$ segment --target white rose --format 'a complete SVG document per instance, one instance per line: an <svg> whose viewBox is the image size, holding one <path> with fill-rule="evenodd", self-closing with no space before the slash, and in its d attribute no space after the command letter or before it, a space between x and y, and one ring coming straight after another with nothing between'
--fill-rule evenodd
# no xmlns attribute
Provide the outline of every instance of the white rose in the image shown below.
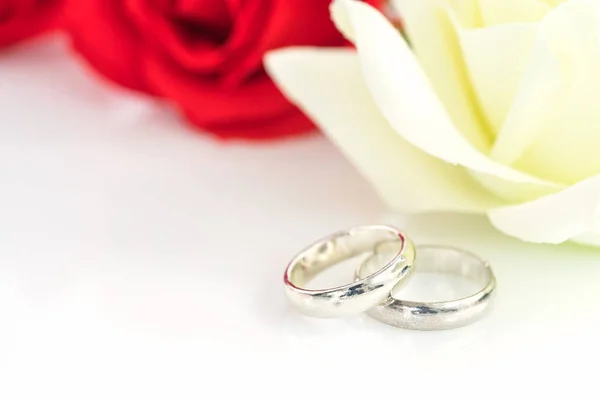
<svg viewBox="0 0 600 400"><path fill-rule="evenodd" d="M283 91L312 117L370 181L385 201L397 211L416 213L442 211L486 213L494 226L506 233L530 242L559 243L569 240L600 246L600 0L394 0L395 7L403 19L411 49L396 28L376 9L355 0L335 0L331 10L337 26L357 49L327 49L305 48L285 49L267 55L266 66Z"/></svg>

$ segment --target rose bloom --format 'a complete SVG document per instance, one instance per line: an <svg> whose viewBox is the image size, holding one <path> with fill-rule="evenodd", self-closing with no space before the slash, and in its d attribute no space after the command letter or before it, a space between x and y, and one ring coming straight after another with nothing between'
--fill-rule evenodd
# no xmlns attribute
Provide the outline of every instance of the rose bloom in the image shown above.
<svg viewBox="0 0 600 400"><path fill-rule="evenodd" d="M99 72L114 81L129 88L172 100L195 125L224 137L268 138L310 131L314 127L310 120L285 99L264 71L262 60L265 51L291 45L341 46L347 43L331 21L328 11L330 0L187 0L165 1L135 0L69 0L67 8L67 25L75 49ZM375 5L379 0L370 0Z"/></svg>
<svg viewBox="0 0 600 400"><path fill-rule="evenodd" d="M356 45L356 50L287 49L268 55L267 64L271 73L290 98L297 102L356 164L390 206L402 212L453 212L486 213L495 228L526 241L542 243L561 243L569 240L600 246L600 11L600 2L592 0L396 0L393 4L401 16L410 47L400 33L374 8L350 0L337 0L331 10L338 27Z"/></svg>
<svg viewBox="0 0 600 400"><path fill-rule="evenodd" d="M10 45L44 32L54 27L60 10L60 1L56 0L0 0L0 46Z"/></svg>

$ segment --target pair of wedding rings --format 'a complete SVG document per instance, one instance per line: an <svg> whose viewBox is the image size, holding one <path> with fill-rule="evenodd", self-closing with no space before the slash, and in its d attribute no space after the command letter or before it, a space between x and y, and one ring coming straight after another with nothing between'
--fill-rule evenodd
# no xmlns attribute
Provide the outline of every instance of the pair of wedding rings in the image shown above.
<svg viewBox="0 0 600 400"><path fill-rule="evenodd" d="M487 309L496 285L495 277L488 263L476 256L458 249L438 246L424 246L418 248L418 253L410 239L402 232L392 226L361 226L332 234L316 242L301 252L289 263L284 275L285 291L292 305L301 313L312 317L327 318L341 317L365 312L374 319L395 327L420 330L435 330L456 328L474 321ZM415 270L421 272L457 275L477 283L479 291L466 297L447 301L426 302L406 301L395 298L393 294L405 283ZM314 290L305 288L308 282L324 270L341 262L365 254L370 256L356 268L354 282L338 287ZM386 254L393 254L391 261L382 261Z"/></svg>

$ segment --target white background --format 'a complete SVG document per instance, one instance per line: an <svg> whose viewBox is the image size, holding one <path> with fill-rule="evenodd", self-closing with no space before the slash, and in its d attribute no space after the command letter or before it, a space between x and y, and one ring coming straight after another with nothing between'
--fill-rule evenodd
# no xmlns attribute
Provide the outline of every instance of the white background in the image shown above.
<svg viewBox="0 0 600 400"><path fill-rule="evenodd" d="M524 244L495 232L483 218L459 216L402 217L390 214L355 170L323 137L312 137L271 144L223 143L193 132L166 109L107 84L74 60L60 42L41 42L0 54L0 399L200 399L253 397L296 398L483 398L520 398L545 394L596 397L600 328L600 251L568 244L556 247ZM462 329L442 332L413 332L391 328L361 316L336 320L316 320L300 316L287 305L282 289L282 272L294 253L321 236L353 224L396 223L418 243L451 244L473 251L492 262L500 286L494 308L484 320Z"/></svg>

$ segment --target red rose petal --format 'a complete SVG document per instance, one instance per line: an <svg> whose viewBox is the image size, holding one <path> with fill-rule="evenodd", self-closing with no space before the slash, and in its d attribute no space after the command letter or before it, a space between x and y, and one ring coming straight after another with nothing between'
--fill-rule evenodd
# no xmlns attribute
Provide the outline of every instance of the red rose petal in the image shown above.
<svg viewBox="0 0 600 400"><path fill-rule="evenodd" d="M274 116L263 118L259 118L256 116L246 120L239 118L211 123L207 124L202 114L199 115L195 109L184 110L184 113L189 121L193 124L213 135L222 139L230 139L271 140L276 138L280 138L296 136L302 134L306 135L316 133L314 124L295 107L291 107L288 111Z"/></svg>
<svg viewBox="0 0 600 400"><path fill-rule="evenodd" d="M5 46L14 44L26 39L36 36L49 30L55 28L62 5L60 0L0 0L0 46Z"/></svg>
<svg viewBox="0 0 600 400"><path fill-rule="evenodd" d="M75 0L69 0L66 5L65 18L67 28L70 32L74 48L85 57L90 64L107 77L124 86L132 89L150 93L152 92L145 79L141 67L145 52L145 47L143 35L132 28L132 23L123 13L120 0L87 1Z"/></svg>
<svg viewBox="0 0 600 400"><path fill-rule="evenodd" d="M109 78L125 86L167 98L178 106L193 123L222 137L264 139L310 131L314 126L296 107L288 102L265 73L262 64L263 55L269 50L281 47L302 45L317 46L341 46L347 44L330 19L328 10L329 0L67 0L67 26L73 38L74 46L96 69ZM381 0L371 0L371 4Z"/></svg>
<svg viewBox="0 0 600 400"><path fill-rule="evenodd" d="M198 76L175 69L167 63L159 59L148 59L145 70L148 80L152 82L156 91L165 97L173 99L187 110L192 109L197 110L196 115L203 115L203 119L208 125L224 120L260 118L274 116L286 112L292 107L264 72L239 87L226 89L217 81L200 79Z"/></svg>

